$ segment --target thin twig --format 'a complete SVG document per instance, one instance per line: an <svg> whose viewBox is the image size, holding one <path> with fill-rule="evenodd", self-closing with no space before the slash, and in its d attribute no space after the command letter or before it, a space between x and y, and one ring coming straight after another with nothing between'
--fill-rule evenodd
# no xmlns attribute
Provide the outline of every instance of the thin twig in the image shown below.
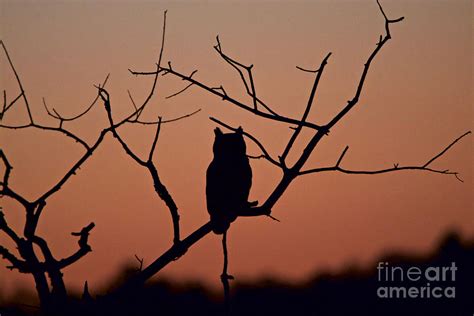
<svg viewBox="0 0 474 316"><path fill-rule="evenodd" d="M173 75L189 82L221 98L225 101L227 101L235 105L240 108L250 112L258 116L271 120L291 124L298 125L299 120L284 116L260 111L259 109L255 110L253 106L247 105L229 96L225 91L222 86L216 88L208 86L194 79L175 71L175 70L168 68L162 68L160 69L164 70ZM318 125L310 122L305 122L303 126L317 130L322 127Z"/></svg>
<svg viewBox="0 0 474 316"><path fill-rule="evenodd" d="M280 162L285 165L285 160L298 136L301 131L306 120L310 112L319 83L325 67L327 63L327 61L331 55L331 53L328 53L321 63L320 67L315 78L311 92L308 100L307 105L300 121L293 133L284 150L282 155L280 157Z"/></svg>
<svg viewBox="0 0 474 316"><path fill-rule="evenodd" d="M304 72L312 73L316 73L320 70L319 69L315 70L311 70L303 68L299 66L296 66L296 68Z"/></svg>
<svg viewBox="0 0 474 316"><path fill-rule="evenodd" d="M184 92L194 84L192 83L188 84L187 86L180 90L172 94L165 97L165 99L169 99L174 97Z"/></svg>
<svg viewBox="0 0 474 316"><path fill-rule="evenodd" d="M330 167L316 168L306 170L299 172L299 175L331 171L336 171L348 174L361 174L370 175L379 174L397 171L408 170L418 170L441 174L454 175L460 182L464 181L459 177L459 173L447 170L441 170L437 169L429 168L428 167L433 161L441 156L445 153L455 144L464 137L471 133L471 131L469 131L457 138L444 149L439 153L432 158L426 163L422 165L418 166L414 165L410 166L399 166L399 164L394 164L394 167L390 168L383 169L377 170L350 170L340 167L340 164L348 148L347 145L345 149L334 166Z"/></svg>
<svg viewBox="0 0 474 316"><path fill-rule="evenodd" d="M161 64L164 48L165 42L166 26L166 22L167 10L165 10L164 13L164 18L162 30L162 37L161 46L158 59L158 63L156 65L156 74L155 72L153 83L149 93L147 97L144 101L140 107L138 107L138 111L136 111L131 114L115 125L117 127L128 121L133 117L136 115L136 117L137 121L139 117L143 112L143 111L148 103L151 99L155 91L156 87L161 66Z"/></svg>
<svg viewBox="0 0 474 316"><path fill-rule="evenodd" d="M14 73L17 82L21 92L21 94L25 102L25 106L26 106L29 118L31 123L33 124L33 119L28 101L19 76L15 68L4 43L3 40L0 40L0 44L1 44L9 63L11 68Z"/></svg>
<svg viewBox="0 0 474 316"><path fill-rule="evenodd" d="M441 156L447 151L455 144L460 140L467 135L471 133L471 131L469 131L460 136L451 143L443 150L438 154L428 161L423 167L427 167L429 165L434 161Z"/></svg>
<svg viewBox="0 0 474 316"><path fill-rule="evenodd" d="M165 120L161 120L161 122L157 121L139 121L139 120L131 122L131 123L135 123L145 125L157 125L158 123L163 124L175 122L192 116L196 114L202 110L200 109L198 109L190 113L174 118Z"/></svg>
<svg viewBox="0 0 474 316"><path fill-rule="evenodd" d="M384 45L391 39L390 28L389 29L390 24L395 23L402 21L405 17L401 17L393 20L389 20L385 14L378 0L377 1L378 5L382 14L383 14L385 21L385 29L386 33L382 40L380 40L376 47L370 55L365 64L354 96L340 112L327 124L327 128L330 129L340 120L357 104L365 82L366 77L368 73L371 63L375 57Z"/></svg>
<svg viewBox="0 0 474 316"><path fill-rule="evenodd" d="M144 258L139 258L136 254L134 255L136 259L139 263L140 265L137 271L140 272L141 272L143 268Z"/></svg>
<svg viewBox="0 0 474 316"><path fill-rule="evenodd" d="M43 104L48 114L54 118L67 122L76 120L87 114L93 107L97 102L99 99L99 94L97 94L90 104L85 110L74 116L70 117L63 117L65 116L59 114L56 109L53 108L54 114L51 113L48 108L45 101L45 98L41 98L43 99ZM110 74L108 74L100 87L104 88L109 78Z"/></svg>
<svg viewBox="0 0 474 316"><path fill-rule="evenodd" d="M150 151L148 159L148 162L151 162L153 157L154 152L156 147L157 141L160 133L161 127L161 122L162 118L160 117L159 116L158 123L155 135Z"/></svg>

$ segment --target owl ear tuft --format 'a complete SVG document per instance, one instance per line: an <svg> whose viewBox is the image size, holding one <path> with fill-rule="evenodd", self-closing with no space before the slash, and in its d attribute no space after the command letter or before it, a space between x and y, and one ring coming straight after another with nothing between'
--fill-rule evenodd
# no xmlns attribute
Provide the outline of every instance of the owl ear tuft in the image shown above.
<svg viewBox="0 0 474 316"><path fill-rule="evenodd" d="M221 128L217 127L214 129L215 135L217 137L219 137L223 135L223 132L219 129Z"/></svg>
<svg viewBox="0 0 474 316"><path fill-rule="evenodd" d="M243 130L241 126L238 127L236 132L239 134L243 134Z"/></svg>

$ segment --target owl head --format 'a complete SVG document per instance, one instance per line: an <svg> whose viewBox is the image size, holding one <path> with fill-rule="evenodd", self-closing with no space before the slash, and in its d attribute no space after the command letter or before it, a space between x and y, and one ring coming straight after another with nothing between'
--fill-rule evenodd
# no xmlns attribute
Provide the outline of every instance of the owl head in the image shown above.
<svg viewBox="0 0 474 316"><path fill-rule="evenodd" d="M214 157L220 157L230 158L232 157L236 158L241 157L246 157L246 145L243 136L243 131L240 126L235 133L224 133L218 128L214 129L215 135L215 139L213 147Z"/></svg>

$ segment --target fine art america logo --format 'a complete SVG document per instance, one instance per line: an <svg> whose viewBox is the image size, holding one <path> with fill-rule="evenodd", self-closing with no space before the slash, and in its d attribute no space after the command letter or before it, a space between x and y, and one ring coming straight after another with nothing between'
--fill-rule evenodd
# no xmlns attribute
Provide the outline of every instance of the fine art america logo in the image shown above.
<svg viewBox="0 0 474 316"><path fill-rule="evenodd" d="M455 286L453 286L456 279L456 272L457 268L455 262L452 262L450 266L429 266L422 268L414 266L408 267L390 266L388 262L379 262L377 267L378 273L378 281L380 285L377 289L377 297L382 298L455 298Z"/></svg>

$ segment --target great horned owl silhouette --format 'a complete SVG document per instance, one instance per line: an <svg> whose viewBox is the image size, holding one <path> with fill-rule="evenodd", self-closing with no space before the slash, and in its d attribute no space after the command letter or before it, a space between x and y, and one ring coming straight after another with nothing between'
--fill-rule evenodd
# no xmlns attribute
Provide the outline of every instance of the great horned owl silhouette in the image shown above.
<svg viewBox="0 0 474 316"><path fill-rule="evenodd" d="M228 133L224 134L219 128L215 128L215 139L213 147L214 157L207 170L206 183L206 188L207 208L210 216L214 234L222 234L226 232L230 225L237 217L239 211L249 207L248 197L252 183L252 172L248 158L246 154L246 146L243 136L243 131L240 126L235 133Z"/></svg>

